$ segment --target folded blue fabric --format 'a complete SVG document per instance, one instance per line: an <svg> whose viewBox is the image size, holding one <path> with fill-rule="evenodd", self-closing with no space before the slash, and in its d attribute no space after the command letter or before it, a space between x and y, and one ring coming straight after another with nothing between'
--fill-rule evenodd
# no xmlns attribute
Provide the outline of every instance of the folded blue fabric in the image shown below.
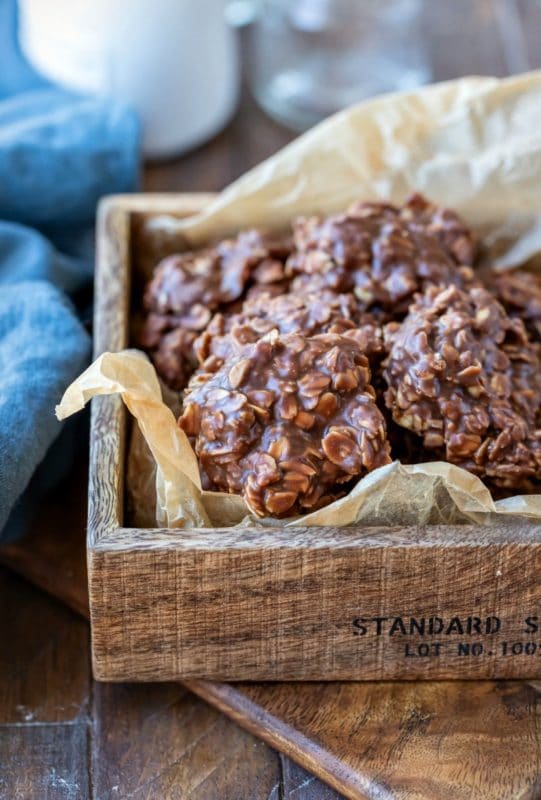
<svg viewBox="0 0 541 800"><path fill-rule="evenodd" d="M0 221L0 290L8 284L14 284L25 281L36 280L47 281L69 293L73 293L91 280L92 272L91 250L87 246L87 257L71 257L56 250L52 243L37 231L16 223Z"/></svg>
<svg viewBox="0 0 541 800"><path fill-rule="evenodd" d="M125 108L102 100L75 97L61 90L44 88L6 99L0 103L0 219L14 220L31 225L61 227L88 222L94 216L97 199L104 194L133 190L136 173L137 122L132 112Z"/></svg>
<svg viewBox="0 0 541 800"><path fill-rule="evenodd" d="M91 228L98 199L105 194L129 191L136 186L138 175L138 123L133 113L119 104L103 100L77 96L49 85L26 64L17 47L15 0L0 0L0 542L22 534L30 516L26 513L30 497L37 497L30 480L62 428L54 417L54 407L68 384L81 372L90 357L90 337L78 317L78 311L71 300L81 300L81 292L90 285L92 274ZM40 471L51 475L54 468Z"/></svg>
<svg viewBox="0 0 541 800"><path fill-rule="evenodd" d="M84 367L89 355L89 337L74 313L71 304L58 289L45 281L24 281L0 289L0 373L2 384L0 392L0 530L5 525L14 501L28 484L36 466L41 462L52 442L59 433L59 426L53 414L54 407L66 386Z"/></svg>

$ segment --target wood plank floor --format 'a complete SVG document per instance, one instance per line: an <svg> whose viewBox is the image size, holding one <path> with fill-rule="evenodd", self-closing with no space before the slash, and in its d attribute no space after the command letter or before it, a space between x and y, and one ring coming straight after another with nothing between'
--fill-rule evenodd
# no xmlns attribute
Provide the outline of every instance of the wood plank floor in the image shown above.
<svg viewBox="0 0 541 800"><path fill-rule="evenodd" d="M100 684L91 680L89 629L81 614L85 614L84 530L81 509L84 504L85 468L78 468L64 484L49 495L24 549L3 547L0 557L43 587L66 600L73 610L3 565L0 570L0 800L104 800L120 798L143 800L230 800L261 798L272 800L336 800L339 795L178 684ZM44 565L55 563L47 575Z"/></svg>

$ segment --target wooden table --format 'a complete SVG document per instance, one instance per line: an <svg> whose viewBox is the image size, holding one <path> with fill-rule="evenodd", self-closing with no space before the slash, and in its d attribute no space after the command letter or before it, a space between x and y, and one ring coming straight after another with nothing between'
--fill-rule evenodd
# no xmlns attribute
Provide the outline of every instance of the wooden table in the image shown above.
<svg viewBox="0 0 541 800"><path fill-rule="evenodd" d="M88 625L81 616L4 567L0 567L0 800L105 800L109 798L221 800L265 799L274 800L329 800L339 795L178 685L110 685L93 683L90 670ZM425 22L435 81L470 73L502 75L541 66L538 41L541 30L541 4L534 0L454 1L430 3ZM188 156L171 163L146 167L143 184L147 190L215 191L290 141L294 135L265 118L244 90L239 112L228 128L213 141ZM49 496L34 523L33 537L46 543L48 530L65 531L66 585L71 581L69 552L82 538L85 521L83 464L87 454L82 444L81 463L68 481ZM40 575L40 584L47 584L47 575ZM71 601L77 606L77 591Z"/></svg>

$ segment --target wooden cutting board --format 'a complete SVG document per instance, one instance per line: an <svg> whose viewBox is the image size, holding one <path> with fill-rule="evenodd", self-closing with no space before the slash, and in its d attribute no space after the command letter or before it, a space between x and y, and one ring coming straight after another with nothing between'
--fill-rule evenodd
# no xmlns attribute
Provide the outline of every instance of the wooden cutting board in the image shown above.
<svg viewBox="0 0 541 800"><path fill-rule="evenodd" d="M187 687L263 740L284 753L349 798L376 800L495 800L499 798L536 798L541 796L541 685L533 682L315 683L236 684L232 685L196 681L187 683ZM59 503L45 508L34 533L20 543L1 548L0 560L80 613L88 617L84 547L84 500L70 489L68 506ZM74 483L85 486L84 478Z"/></svg>

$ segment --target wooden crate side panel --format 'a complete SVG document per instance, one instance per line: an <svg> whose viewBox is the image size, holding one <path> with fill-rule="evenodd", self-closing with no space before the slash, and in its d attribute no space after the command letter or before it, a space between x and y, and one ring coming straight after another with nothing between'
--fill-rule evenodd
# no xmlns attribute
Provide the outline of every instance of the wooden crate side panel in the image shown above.
<svg viewBox="0 0 541 800"><path fill-rule="evenodd" d="M128 337L129 271L128 259L129 243L129 215L113 201L108 199L100 203L97 226L97 251L95 285L96 299L94 317L94 358L106 351L117 351L126 346ZM91 416L89 484L88 497L88 546L92 547L105 534L119 527L123 520L124 475L126 426L126 415L120 397L97 397L92 401Z"/></svg>
<svg viewBox="0 0 541 800"><path fill-rule="evenodd" d="M479 547L491 547L496 544L541 544L541 525L517 520L504 522L497 526L476 524L458 525L392 526L350 526L338 527L316 526L273 527L269 526L183 529L149 528L119 528L103 536L95 546L95 550L113 551L166 549L171 550L209 550L213 551L259 549L279 549L358 548L410 546L434 547L443 550L472 545Z"/></svg>
<svg viewBox="0 0 541 800"><path fill-rule="evenodd" d="M147 195L120 195L108 197L100 203L97 224L94 335L94 358L106 351L116 352L128 346L129 332L131 267L130 260L130 242L133 214L146 212L169 213L184 216L200 211L213 196L209 194L193 194L183 195L151 194ZM123 524L124 479L126 438L126 412L120 399L116 397L100 397L92 400L89 487L88 528L88 547L92 548L101 538Z"/></svg>
<svg viewBox="0 0 541 800"><path fill-rule="evenodd" d="M128 338L128 323L130 292L130 268L129 261L130 233L130 215L124 207L116 203L114 199L108 198L100 203L97 222L95 292L96 298L94 317L94 358L107 350L117 351L126 346Z"/></svg>
<svg viewBox="0 0 541 800"><path fill-rule="evenodd" d="M92 551L90 561L95 676L105 680L169 680L198 677L226 680L340 680L541 677L541 637L537 632L541 615L541 589L538 578L541 561L540 543L511 542L487 546L470 544L445 547L424 544L303 548L251 547L221 550L183 547L150 550ZM411 617L427 627L423 636L411 626Z"/></svg>
<svg viewBox="0 0 541 800"><path fill-rule="evenodd" d="M116 396L109 397L97 397L93 399L91 409L90 462L88 485L88 501L87 546L90 550L104 536L118 528L123 523L124 473L126 429L126 413L120 398Z"/></svg>

